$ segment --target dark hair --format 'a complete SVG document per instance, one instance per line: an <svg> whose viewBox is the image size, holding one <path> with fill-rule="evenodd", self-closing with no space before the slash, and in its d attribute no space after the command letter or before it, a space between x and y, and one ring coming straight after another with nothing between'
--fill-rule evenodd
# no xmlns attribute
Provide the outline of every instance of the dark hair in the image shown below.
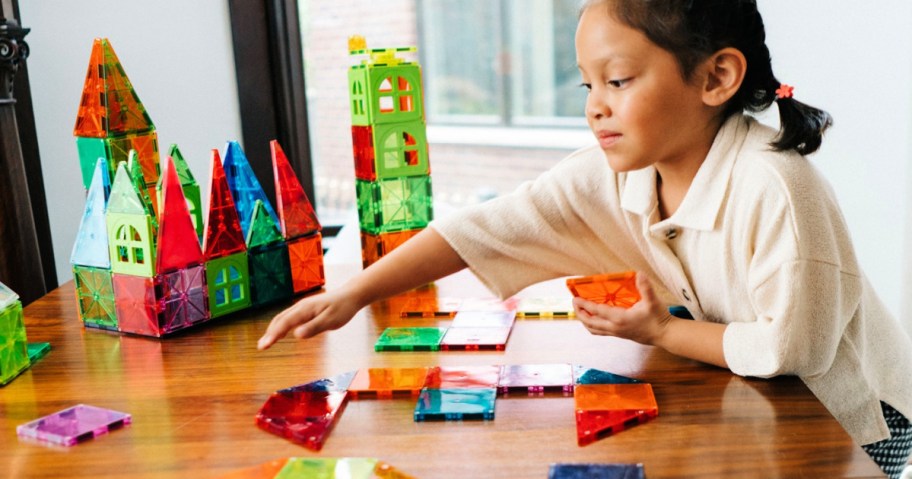
<svg viewBox="0 0 912 479"><path fill-rule="evenodd" d="M821 145L823 132L832 124L832 117L826 112L790 98L777 98L776 90L781 86L772 71L770 54L765 41L765 28L755 0L589 0L583 5L583 10L598 3L607 5L614 17L623 23L644 33L649 40L676 57L685 79L689 79L699 63L721 49L731 47L738 49L746 57L747 69L741 87L728 103L724 112L726 116L744 111L758 112L766 109L777 100L780 118L780 133L770 146L779 151L794 149L804 155L815 152Z"/></svg>

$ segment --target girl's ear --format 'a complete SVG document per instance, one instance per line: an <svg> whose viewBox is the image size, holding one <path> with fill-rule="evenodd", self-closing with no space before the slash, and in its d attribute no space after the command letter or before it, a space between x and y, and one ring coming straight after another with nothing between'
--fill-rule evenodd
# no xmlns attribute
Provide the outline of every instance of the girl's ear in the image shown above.
<svg viewBox="0 0 912 479"><path fill-rule="evenodd" d="M707 73L702 96L703 102L709 106L722 106L737 93L745 77L747 66L746 58L741 51L731 47L727 47L718 51L708 58L704 64Z"/></svg>

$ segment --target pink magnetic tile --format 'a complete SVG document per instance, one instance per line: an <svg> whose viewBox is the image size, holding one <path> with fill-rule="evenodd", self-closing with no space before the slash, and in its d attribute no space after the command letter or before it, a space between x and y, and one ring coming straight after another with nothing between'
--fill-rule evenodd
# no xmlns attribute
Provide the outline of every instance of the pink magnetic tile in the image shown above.
<svg viewBox="0 0 912 479"><path fill-rule="evenodd" d="M504 311L461 311L456 314L453 320L451 327L455 328L470 327L478 328L489 327L512 327L516 314L514 310L508 310Z"/></svg>
<svg viewBox="0 0 912 479"><path fill-rule="evenodd" d="M515 311L518 303L518 298L510 298L506 300L501 300L497 298L491 297L489 298L468 298L463 300L459 307L459 311Z"/></svg>
<svg viewBox="0 0 912 479"><path fill-rule="evenodd" d="M29 438L66 446L71 446L75 444L98 436L131 423L132 419L130 414L120 412L88 405L80 404L24 424L17 426L17 435L24 438Z"/></svg>
<svg viewBox="0 0 912 479"><path fill-rule="evenodd" d="M490 365L488 366L464 366L460 367L444 366L432 367L428 375L427 388L445 389L458 388L496 388L498 384L500 373L500 365Z"/></svg>
<svg viewBox="0 0 912 479"><path fill-rule="evenodd" d="M506 394L510 391L527 391L531 394L542 393L549 390L563 391L566 395L573 391L573 372L570 364L544 364L540 365L506 365L502 366L498 389L500 394Z"/></svg>
<svg viewBox="0 0 912 479"><path fill-rule="evenodd" d="M383 398L390 398L394 395L408 395L417 396L427 381L428 371L427 367L417 368L375 368L359 369L348 388L349 392L356 398L370 397Z"/></svg>
<svg viewBox="0 0 912 479"><path fill-rule="evenodd" d="M463 349L466 350L503 350L508 340L512 327L484 327L480 328L470 327L452 327L447 332L440 344L440 349L445 350Z"/></svg>

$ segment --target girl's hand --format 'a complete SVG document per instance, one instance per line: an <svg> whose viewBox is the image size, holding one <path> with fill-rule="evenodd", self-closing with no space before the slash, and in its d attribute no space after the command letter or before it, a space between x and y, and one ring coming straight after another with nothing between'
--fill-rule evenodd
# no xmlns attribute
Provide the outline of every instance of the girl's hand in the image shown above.
<svg viewBox="0 0 912 479"><path fill-rule="evenodd" d="M614 336L632 340L642 344L653 345L659 342L669 322L672 317L666 306L659 301L652 287L651 282L645 274L638 272L636 276L636 284L641 296L640 300L635 305L628 309L592 302L579 297L573 298L573 304L578 318L592 334Z"/></svg>
<svg viewBox="0 0 912 479"><path fill-rule="evenodd" d="M293 329L293 336L299 339L310 338L324 331L338 329L350 321L362 305L349 294L345 288L304 298L292 306L275 316L258 342L257 346L259 350L265 350Z"/></svg>

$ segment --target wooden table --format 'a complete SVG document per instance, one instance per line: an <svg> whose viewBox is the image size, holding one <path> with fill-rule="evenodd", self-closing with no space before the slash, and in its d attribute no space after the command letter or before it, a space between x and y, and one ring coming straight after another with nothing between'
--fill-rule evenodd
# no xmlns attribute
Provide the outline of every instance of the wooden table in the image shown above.
<svg viewBox="0 0 912 479"><path fill-rule="evenodd" d="M77 317L72 281L25 308L28 341L52 343L51 353L0 391L0 477L20 478L33 477L214 477L282 457L377 457L418 478L473 477L546 478L549 464L561 462L644 463L647 477L881 477L879 469L796 377L760 380L737 377L728 371L671 356L665 352L624 340L592 336L575 320L518 320L504 352L416 352L374 353L372 344L388 325L436 325L437 319L399 319L396 301L377 303L359 313L345 328L307 341L285 340L263 353L254 347L270 318L286 305L229 316L163 340L85 330ZM414 400L350 400L319 454L261 430L255 425L254 416L272 391L367 367L407 367L444 365L541 364L576 363L652 382L660 417L584 447L577 446L572 397L555 396L498 398L495 421L413 422ZM15 426L79 403L92 404L133 414L133 425L67 449L18 441ZM479 297L489 295L468 272L439 280L427 294L454 297ZM530 298L568 294L558 281L529 288L521 294ZM329 288L358 271L356 266L327 265Z"/></svg>

